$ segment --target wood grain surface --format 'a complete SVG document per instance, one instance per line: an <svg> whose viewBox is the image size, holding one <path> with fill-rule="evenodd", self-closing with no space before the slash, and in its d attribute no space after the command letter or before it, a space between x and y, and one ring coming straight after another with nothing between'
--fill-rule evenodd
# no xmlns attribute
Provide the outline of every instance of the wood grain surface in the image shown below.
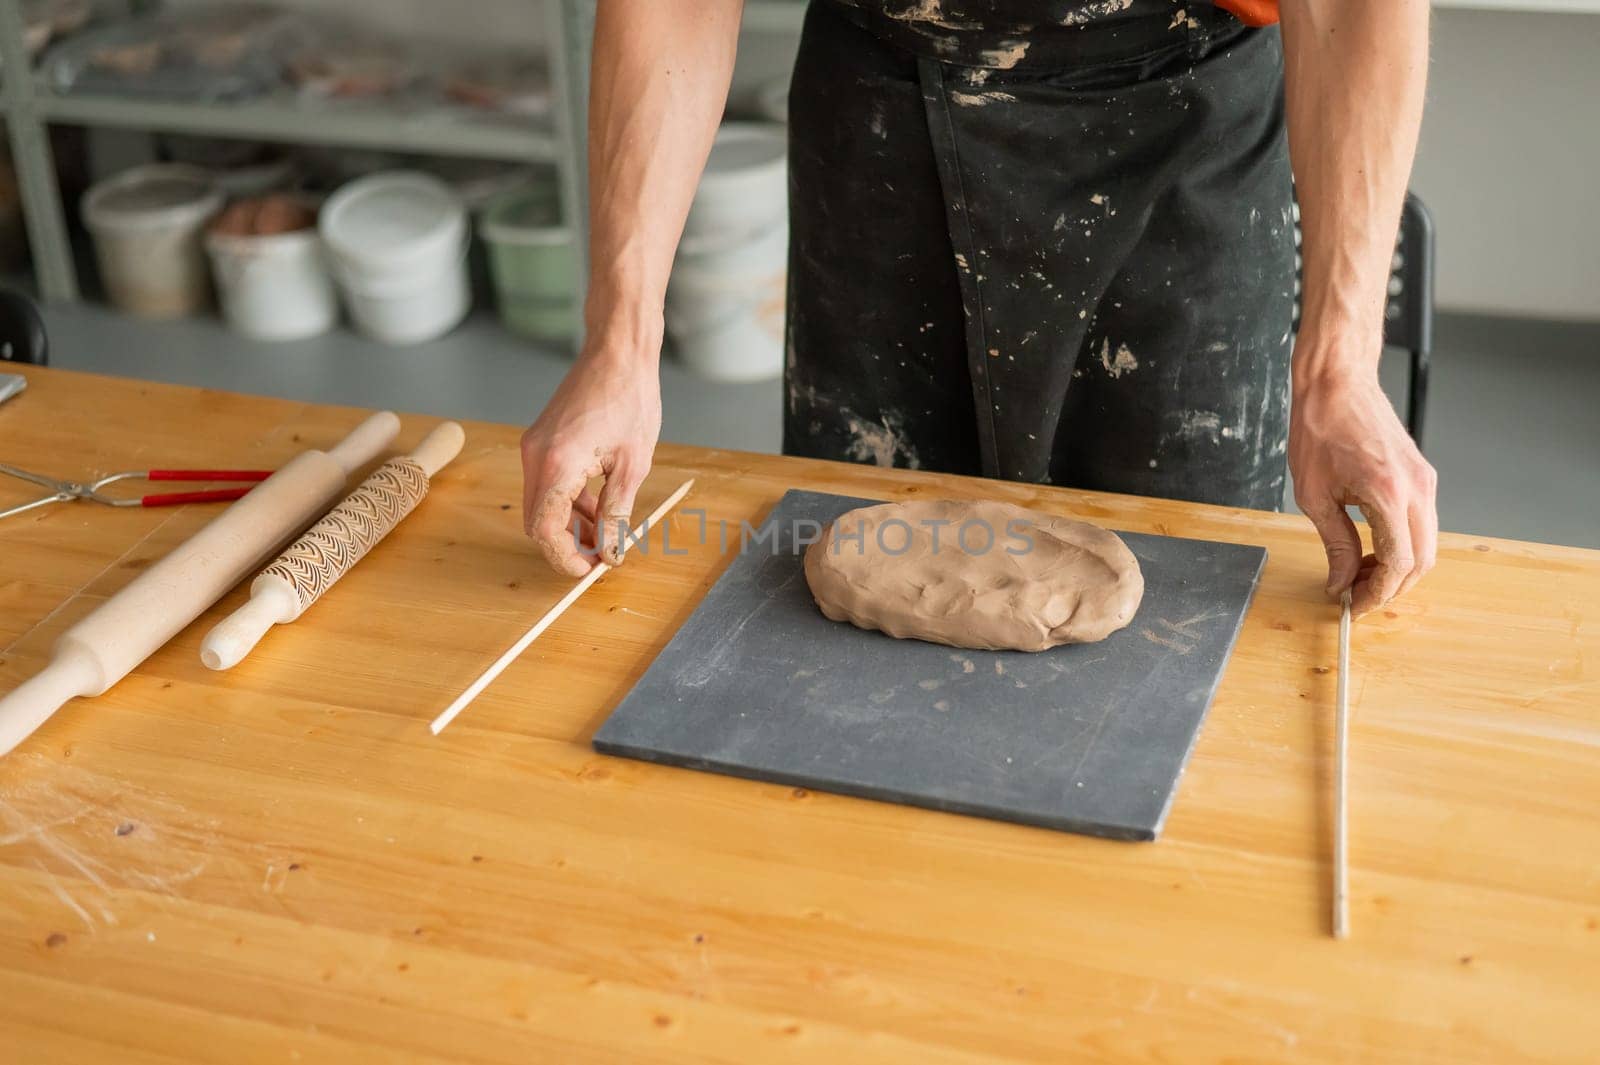
<svg viewBox="0 0 1600 1065"><path fill-rule="evenodd" d="M1351 940L1328 938L1332 722L1337 606L1322 598L1323 554L1302 518L666 445L639 499L641 514L689 475L710 521L756 522L790 486L875 497L990 496L1125 528L1267 545L1267 570L1160 843L1110 842L608 758L589 749L590 736L717 576L727 559L687 511L673 519L674 556L654 548L607 575L440 739L426 722L566 589L522 538L517 428L469 424L465 449L414 515L296 624L274 630L235 671L211 674L197 660L200 635L244 600L242 586L104 697L73 702L0 765L0 1060L20 1063L473 1062L1594 1062L1600 1046L1600 552L1446 535L1438 569L1404 602L1357 624L1351 697ZM22 367L30 390L0 408L0 460L66 477L144 466L272 466L341 437L361 412ZM0 692L38 668L57 634L216 513L214 509L117 510L75 502L0 522ZM395 450L412 447L436 420L410 417ZM0 509L33 489L0 480Z"/></svg>

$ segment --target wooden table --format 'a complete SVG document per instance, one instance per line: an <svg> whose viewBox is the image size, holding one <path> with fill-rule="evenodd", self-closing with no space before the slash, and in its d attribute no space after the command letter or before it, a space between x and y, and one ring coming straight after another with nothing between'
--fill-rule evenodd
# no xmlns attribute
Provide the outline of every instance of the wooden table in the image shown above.
<svg viewBox="0 0 1600 1065"><path fill-rule="evenodd" d="M1267 545L1271 561L1159 843L1111 842L603 757L588 740L726 564L714 541L681 557L643 556L605 578L440 739L425 723L568 586L546 570L520 534L518 429L471 424L466 449L415 515L298 624L277 630L234 672L207 673L196 657L200 635L242 599L239 590L101 699L74 701L0 765L0 1058L8 1062L431 1062L1104 1061L1595 1062L1600 1046L1600 552L1447 535L1437 571L1405 602L1358 625L1353 686L1353 940L1329 939L1330 757L1337 610L1322 599L1323 554L1301 518L665 445L641 497L641 513L690 473L710 517L755 522L794 485L868 496L989 495L1131 529ZM0 460L66 476L146 465L268 466L336 440L360 415L355 411L27 368L31 389L0 409ZM57 634L216 511L119 511L76 502L0 523L0 692L38 668ZM409 417L399 447L418 440L433 420ZM0 482L0 509L30 488Z"/></svg>

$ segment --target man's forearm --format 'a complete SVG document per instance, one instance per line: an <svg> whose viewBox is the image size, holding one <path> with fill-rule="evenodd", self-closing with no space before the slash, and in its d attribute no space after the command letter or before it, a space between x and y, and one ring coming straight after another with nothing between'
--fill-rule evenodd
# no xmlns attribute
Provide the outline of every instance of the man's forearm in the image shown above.
<svg viewBox="0 0 1600 1065"><path fill-rule="evenodd" d="M1298 505L1316 527L1328 553L1330 595L1350 590L1356 615L1375 610L1412 587L1434 564L1437 546L1436 474L1406 432L1377 379L1389 272L1398 222L1414 157L1426 76L1428 0L1281 0L1290 147L1301 212L1303 267L1302 316L1293 356L1293 397L1288 454ZM1371 529L1372 564L1364 567L1362 537L1345 508L1359 505Z"/></svg>
<svg viewBox="0 0 1600 1065"><path fill-rule="evenodd" d="M1285 54L1289 139L1301 214L1303 266L1302 323L1294 360L1295 392L1300 393L1330 375L1373 371L1381 351L1384 304L1395 233L1414 157L1426 81L1428 0L1282 0L1281 15Z"/></svg>
<svg viewBox="0 0 1600 1065"><path fill-rule="evenodd" d="M660 348L662 303L673 257L693 194L723 112L734 62L742 0L600 0L596 16L589 115L590 222L590 279L585 321L591 344L623 358L654 359Z"/></svg>

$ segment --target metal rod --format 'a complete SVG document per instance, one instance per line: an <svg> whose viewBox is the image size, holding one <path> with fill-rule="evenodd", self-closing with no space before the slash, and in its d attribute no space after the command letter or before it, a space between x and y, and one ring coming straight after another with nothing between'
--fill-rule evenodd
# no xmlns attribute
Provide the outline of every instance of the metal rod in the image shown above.
<svg viewBox="0 0 1600 1065"><path fill-rule="evenodd" d="M486 670L431 723L430 729L436 736L446 727L546 630L570 606L612 566L601 561L549 610L515 643ZM687 493L694 483L692 479L685 482L660 504L650 516L632 532L634 542L643 542L652 526L658 523ZM625 551L628 545L625 541L622 546Z"/></svg>
<svg viewBox="0 0 1600 1065"><path fill-rule="evenodd" d="M1336 794L1334 860L1333 916L1332 923L1334 938L1343 939L1349 935L1348 884L1348 685L1351 627L1351 591L1346 589L1341 598L1341 615L1339 629L1339 651L1337 689L1336 744Z"/></svg>
<svg viewBox="0 0 1600 1065"><path fill-rule="evenodd" d="M8 465L0 462L0 474L23 480L42 487L58 490L63 489L67 482Z"/></svg>
<svg viewBox="0 0 1600 1065"><path fill-rule="evenodd" d="M65 494L56 494L14 507L0 512L0 519L8 518L51 504L69 501L75 497Z"/></svg>

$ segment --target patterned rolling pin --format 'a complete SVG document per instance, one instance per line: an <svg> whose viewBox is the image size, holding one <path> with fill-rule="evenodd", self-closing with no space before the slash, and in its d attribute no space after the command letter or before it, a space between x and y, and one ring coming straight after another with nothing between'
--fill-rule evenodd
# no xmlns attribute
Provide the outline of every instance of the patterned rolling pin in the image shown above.
<svg viewBox="0 0 1600 1065"><path fill-rule="evenodd" d="M458 423L446 422L436 427L410 456L393 458L379 467L354 491L296 541L253 580L250 600L211 630L201 643L201 660L212 670L227 670L243 660L273 625L294 622L415 508L428 492L431 477L459 454L465 435Z"/></svg>

